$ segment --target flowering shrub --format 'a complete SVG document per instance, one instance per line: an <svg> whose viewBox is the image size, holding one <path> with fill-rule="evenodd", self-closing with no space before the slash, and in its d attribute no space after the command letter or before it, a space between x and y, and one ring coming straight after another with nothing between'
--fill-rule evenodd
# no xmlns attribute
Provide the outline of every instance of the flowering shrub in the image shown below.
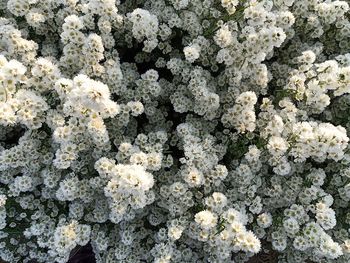
<svg viewBox="0 0 350 263"><path fill-rule="evenodd" d="M90 244L98 263L131 262L187 262L206 263L245 262L260 253L277 253L279 263L310 262L350 262L350 142L350 24L349 1L313 0L2 0L0 7L0 259L9 262L68 262L72 250Z"/></svg>

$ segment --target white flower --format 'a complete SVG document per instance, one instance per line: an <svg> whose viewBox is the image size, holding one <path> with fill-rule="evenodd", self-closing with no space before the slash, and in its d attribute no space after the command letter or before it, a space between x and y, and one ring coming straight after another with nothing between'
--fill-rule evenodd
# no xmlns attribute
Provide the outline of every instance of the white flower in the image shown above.
<svg viewBox="0 0 350 263"><path fill-rule="evenodd" d="M200 212L195 215L195 222L200 225L201 228L206 229L210 229L215 227L217 223L217 215L216 215L211 212L207 210L205 210Z"/></svg>
<svg viewBox="0 0 350 263"><path fill-rule="evenodd" d="M10 60L9 62L4 65L1 69L2 74L9 80L16 82L21 80L27 69L23 64L16 60Z"/></svg>
<svg viewBox="0 0 350 263"><path fill-rule="evenodd" d="M203 184L204 180L204 176L203 175L199 170L194 167L187 167L189 168L184 171L184 179L189 186L192 187L197 187Z"/></svg>
<svg viewBox="0 0 350 263"><path fill-rule="evenodd" d="M258 225L263 228L267 228L271 226L272 225L272 221L273 221L272 217L270 213L263 213L258 216L257 221Z"/></svg>
<svg viewBox="0 0 350 263"><path fill-rule="evenodd" d="M7 198L7 196L2 194L0 194L0 209L5 206Z"/></svg>
<svg viewBox="0 0 350 263"><path fill-rule="evenodd" d="M158 21L157 17L149 12L149 11L139 8L136 9L132 11L134 12L128 14L128 16L130 20L133 24L132 31L133 35L136 39L140 41L145 37L149 39L153 39L155 38L158 31Z"/></svg>
<svg viewBox="0 0 350 263"><path fill-rule="evenodd" d="M181 236L183 232L183 227L173 226L171 226L168 230L168 236L173 240L178 240Z"/></svg>
<svg viewBox="0 0 350 263"><path fill-rule="evenodd" d="M236 100L234 107L228 109L226 113L222 116L221 120L225 126L232 126L238 130L238 132L243 133L247 131L252 132L256 129L256 118L254 108L255 103L256 104L257 100L256 93L248 91L240 94Z"/></svg>
<svg viewBox="0 0 350 263"><path fill-rule="evenodd" d="M188 61L191 63L192 63L200 57L200 53L201 49L199 45L197 44L192 44L192 45L185 47L183 51L186 59Z"/></svg>
<svg viewBox="0 0 350 263"><path fill-rule="evenodd" d="M267 146L267 148L272 155L282 156L288 149L288 144L286 140L281 137L273 136L269 139Z"/></svg>
<svg viewBox="0 0 350 263"><path fill-rule="evenodd" d="M233 38L232 34L227 25L221 27L216 33L214 37L215 42L222 48L224 48L228 46L233 42Z"/></svg>

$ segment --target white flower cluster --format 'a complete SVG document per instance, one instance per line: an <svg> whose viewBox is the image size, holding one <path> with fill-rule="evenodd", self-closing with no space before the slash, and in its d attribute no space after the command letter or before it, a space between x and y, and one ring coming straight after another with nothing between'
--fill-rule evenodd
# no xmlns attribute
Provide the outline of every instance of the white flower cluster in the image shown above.
<svg viewBox="0 0 350 263"><path fill-rule="evenodd" d="M11 263L39 263L68 262L80 247L90 248L97 263L131 263L135 262L176 263L237 263L261 261L266 258L282 263L301 262L350 263L350 115L350 0L147 0L141 1L95 0L4 0L0 2L0 261Z"/></svg>
<svg viewBox="0 0 350 263"><path fill-rule="evenodd" d="M132 23L132 34L138 41L142 41L145 38L143 51L150 52L158 46L157 34L159 29L158 27L159 25L157 17L148 11L143 9L138 8L132 11L128 16L128 20Z"/></svg>
<svg viewBox="0 0 350 263"><path fill-rule="evenodd" d="M50 254L57 255L56 262L66 262L69 258L70 253L77 245L84 246L89 242L90 238L90 230L91 232L90 226L86 225L79 224L74 220L68 224L57 227L54 232L53 237L53 249L48 251Z"/></svg>
<svg viewBox="0 0 350 263"><path fill-rule="evenodd" d="M25 75L27 68L21 63L16 60L12 60L8 61L3 55L0 55L0 124L4 126L20 123L31 129L38 129L43 121L43 113L50 108L46 102L36 91L28 90L24 88L20 88L21 84L26 81Z"/></svg>
<svg viewBox="0 0 350 263"><path fill-rule="evenodd" d="M343 56L338 56L333 60L328 60L322 63L314 64L317 55L311 50L303 51L301 56L295 58L295 60L298 65L298 70L294 71L289 79L287 85L283 88L293 92L295 97L303 103L314 113L322 113L331 102L331 96L337 97L346 94L350 93L350 67L348 64L342 65L340 62Z"/></svg>
<svg viewBox="0 0 350 263"><path fill-rule="evenodd" d="M152 192L147 192L154 186L154 180L152 174L146 172L144 167L140 164L124 165L121 164L115 165L114 161L103 157L95 163L95 169L99 172L101 177L105 177L108 179L108 183L104 188L104 192L107 198L110 199L109 206L111 210L110 219L113 223L118 223L125 218L133 218L132 211L143 208L148 204L152 203L154 198ZM142 161L143 155L133 156L138 161ZM147 156L145 158L147 161Z"/></svg>
<svg viewBox="0 0 350 263"><path fill-rule="evenodd" d="M200 241L205 242L207 241L209 246L208 248L213 258L209 260L218 260L222 262L230 259L232 253L235 252L242 251L254 254L259 252L261 248L261 244L259 240L252 231L247 230L245 226L247 222L247 218L237 210L230 208L222 213L220 217L215 213L205 210L200 212L195 215L195 221L198 225L191 225L191 234ZM222 193L213 193L212 197L214 208L227 206L227 198Z"/></svg>
<svg viewBox="0 0 350 263"><path fill-rule="evenodd" d="M338 126L337 127L329 123L322 123L318 124L314 122L302 122L300 123L296 123L293 128L293 135L296 137L290 153L291 156L295 157L296 161L302 161L306 158L311 157L320 162L324 161L327 157L336 161L343 159L344 151L348 144L349 138L347 137L345 128Z"/></svg>
<svg viewBox="0 0 350 263"><path fill-rule="evenodd" d="M247 131L252 132L255 130L255 124L256 118L254 109L254 105L257 103L257 98L254 92L245 92L240 94L238 98L236 99L234 107L228 109L226 113L222 117L221 122L226 126L233 126L238 132L243 133Z"/></svg>

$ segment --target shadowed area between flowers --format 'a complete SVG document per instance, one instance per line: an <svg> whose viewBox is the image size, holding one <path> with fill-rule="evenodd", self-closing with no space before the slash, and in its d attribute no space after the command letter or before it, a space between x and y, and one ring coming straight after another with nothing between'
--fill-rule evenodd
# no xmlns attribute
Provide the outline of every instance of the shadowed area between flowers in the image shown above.
<svg viewBox="0 0 350 263"><path fill-rule="evenodd" d="M96 262L95 257L90 244L87 245L82 247L78 247L74 249L71 253L71 255L70 259L67 263L94 263ZM254 256L247 261L247 263L276 263L278 259L278 253L274 251L269 252L271 253L264 253L262 252Z"/></svg>

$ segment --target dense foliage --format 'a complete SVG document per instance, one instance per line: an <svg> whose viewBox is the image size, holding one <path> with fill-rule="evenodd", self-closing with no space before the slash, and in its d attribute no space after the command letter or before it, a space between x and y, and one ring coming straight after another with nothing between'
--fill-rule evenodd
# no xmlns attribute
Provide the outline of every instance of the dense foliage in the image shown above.
<svg viewBox="0 0 350 263"><path fill-rule="evenodd" d="M277 253L279 263L328 262L350 263L350 143L350 24L349 1L312 0L1 0L0 5L0 258L8 262L68 262L72 250L90 244L98 263L129 263L150 262L213 263L244 262L261 253Z"/></svg>

